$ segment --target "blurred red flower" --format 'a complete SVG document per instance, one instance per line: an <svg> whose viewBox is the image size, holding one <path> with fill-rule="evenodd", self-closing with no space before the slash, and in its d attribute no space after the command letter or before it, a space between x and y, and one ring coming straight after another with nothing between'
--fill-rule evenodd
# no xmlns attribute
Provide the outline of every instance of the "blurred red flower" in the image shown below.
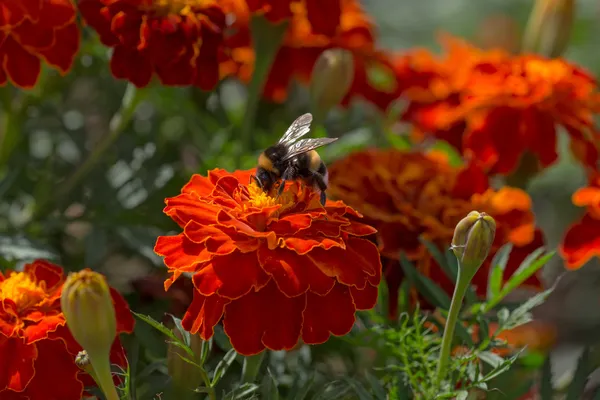
<svg viewBox="0 0 600 400"><path fill-rule="evenodd" d="M171 0L80 0L79 8L86 22L97 31L103 44L114 49L110 64L112 73L116 78L128 80L138 87L146 87L155 73L163 85L176 86L194 85L206 90L213 89L220 79L220 62L226 58L222 47L226 25L226 13L220 1L214 0L199 1Z"/></svg>
<svg viewBox="0 0 600 400"><path fill-rule="evenodd" d="M414 124L416 136L431 135L447 141L490 173L509 174L515 170L524 154L531 154L541 166L545 167L557 161L557 130L562 126L570 136L573 153L589 166L594 167L597 159L600 136L593 123L593 113L599 110L600 100L595 79L582 69L561 59L548 59L535 55L513 56L501 50L480 50L456 38L444 37L442 42L448 52L444 57L437 57L425 50L416 50L395 59L397 80L403 84L403 96L410 102L401 119Z"/></svg>
<svg viewBox="0 0 600 400"><path fill-rule="evenodd" d="M489 213L496 221L497 225L495 240L486 263L479 270L472 281L481 296L486 294L489 261L500 247L510 241L514 246L508 265L504 272L506 277L512 274L529 253L542 245L542 234L535 229L530 197L523 190L507 187L497 190L491 188L487 176L474 165L460 168L452 167L442 153L423 154L403 152L395 149L373 149L353 153L331 164L329 193L332 198L339 199L360 211L364 216L365 222L377 229L376 239L382 255L387 258L385 275L390 287L392 314L396 313L397 291L402 275L397 262L401 249L421 272L435 281L450 295L455 287L418 238L423 238L436 244L442 249L450 246L456 224L472 210ZM526 283L537 286L541 284L535 276Z"/></svg>
<svg viewBox="0 0 600 400"><path fill-rule="evenodd" d="M45 400L49 399L80 400L84 392L84 387L95 385L93 379L75 364L75 359L81 348L71 335L60 308L60 298L63 284L65 279L62 268L44 260L38 260L26 265L22 272L7 271L0 274L0 357L3 361L4 367L0 376L0 398L8 400ZM131 333L135 324L125 300L111 287L117 318L117 331ZM125 368L127 362L124 351L117 336L113 345L111 356L111 362Z"/></svg>
<svg viewBox="0 0 600 400"><path fill-rule="evenodd" d="M343 48L353 52L355 65L355 79L347 97L360 95L370 100L375 97L373 93L384 97L387 91L374 87L369 80L366 70L370 65L384 65L388 63L389 74L393 77L393 69L383 53L375 49L375 40L374 25L357 0L337 0L326 3L331 5L326 6L314 0L277 2L277 8L273 0L252 1L248 0L250 12L260 6L264 10L268 9L266 16L273 21L288 19L289 25L284 37L282 45L277 53L263 91L264 97L270 101L283 102L287 97L290 84L294 79L305 84L309 83L315 63L321 53L329 48ZM249 82L254 69L255 55L248 22L249 15L239 17L238 30L226 40L231 51L231 60L225 63L228 72L234 74L244 82Z"/></svg>
<svg viewBox="0 0 600 400"><path fill-rule="evenodd" d="M25 0L4 0L0 6L0 87L9 81L16 86L23 88L33 88L37 82L41 71L42 60L65 75L71 68L74 58L79 48L79 31L76 21L76 13L74 5L71 0L37 1Z"/></svg>
<svg viewBox="0 0 600 400"><path fill-rule="evenodd" d="M279 198L263 193L254 182L248 184L252 170L231 173L217 169L209 172L207 177L194 175L178 196L167 199L165 211L184 231L177 236L159 236L154 251L163 257L172 277L165 282L166 291L183 272L193 274L194 298L183 319L185 329L206 339L212 337L215 325L223 318L224 330L237 352L246 355L256 354L266 348L277 350L293 348L301 338L307 345L326 342L330 335L346 335L355 322L355 311L369 309L375 305L381 274L381 264L376 245L359 237L375 233L373 228L348 218L361 216L341 202L328 202L324 208L320 205L319 194L297 182L291 182Z"/></svg>
<svg viewBox="0 0 600 400"><path fill-rule="evenodd" d="M565 261L567 268L572 270L580 268L593 257L600 257L600 173L597 172L592 175L588 186L580 189L573 194L572 199L573 203L577 206L586 207L586 212L582 218L571 226L566 233L560 248L561 254Z"/></svg>

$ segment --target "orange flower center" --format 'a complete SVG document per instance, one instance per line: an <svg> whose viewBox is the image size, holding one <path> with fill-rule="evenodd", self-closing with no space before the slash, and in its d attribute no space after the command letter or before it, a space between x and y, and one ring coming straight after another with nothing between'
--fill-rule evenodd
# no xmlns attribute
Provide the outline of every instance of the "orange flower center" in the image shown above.
<svg viewBox="0 0 600 400"><path fill-rule="evenodd" d="M45 282L37 282L29 275L23 272L12 272L8 278L0 284L0 297L2 300L9 299L15 303L19 312L35 305L42 301L46 296L46 291Z"/></svg>
<svg viewBox="0 0 600 400"><path fill-rule="evenodd" d="M188 14L192 12L192 8L196 7L200 7L208 1L205 0L149 0L149 4L143 6L142 8L148 11L153 11L161 15L175 15Z"/></svg>

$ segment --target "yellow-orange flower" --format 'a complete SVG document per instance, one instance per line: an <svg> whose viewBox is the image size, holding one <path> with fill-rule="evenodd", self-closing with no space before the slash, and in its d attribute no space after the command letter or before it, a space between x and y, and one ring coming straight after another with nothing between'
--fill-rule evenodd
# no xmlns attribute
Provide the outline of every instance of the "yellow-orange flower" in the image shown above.
<svg viewBox="0 0 600 400"><path fill-rule="evenodd" d="M43 260L37 260L31 264L27 264L22 272L8 271L0 274L0 356L4 366L0 374L0 398L10 400L42 400L51 399L80 400L84 392L84 386L94 385L93 379L76 365L75 359L81 348L67 328L65 318L61 310L60 299L65 278L61 267ZM118 292L111 288L111 295L117 316L117 331L131 333L135 323L127 305ZM113 343L111 353L111 362L123 367L127 364L124 351L117 336Z"/></svg>
<svg viewBox="0 0 600 400"><path fill-rule="evenodd" d="M207 177L194 175L178 196L167 199L165 211L183 230L179 235L158 237L154 251L162 257L172 276L165 282L165 290L184 273L193 274L194 298L182 321L185 329L206 339L212 338L216 324L223 318L224 329L236 351L245 355L256 354L267 348L277 350L293 348L301 338L307 344L323 343L332 335L343 335L349 332L355 320L355 310L371 309L376 302L378 285L381 278L381 264L376 245L360 237L375 233L373 228L348 218L361 216L341 202L328 202L325 207L321 206L318 193L297 182L291 182L279 198L263 192L254 182L248 183L255 170L230 172L217 169L209 172Z"/></svg>
<svg viewBox="0 0 600 400"><path fill-rule="evenodd" d="M469 211L476 210L490 214L496 221L497 226L496 235L488 259L478 271L473 280L479 294L485 295L489 268L489 261L500 246L508 242L514 245L509 264L504 272L508 277L530 252L541 245L541 233L535 229L530 197L523 190L507 187L497 190L490 187L487 176L473 164L460 168L452 167L441 153L424 154L403 152L395 149L373 149L353 153L329 165L330 177L329 195L333 198L342 200L362 213L366 222L378 230L376 237L381 253L391 262L385 273L390 286L398 285L401 278L397 262L401 249L413 261L419 270L442 286L450 294L454 286L418 239L423 238L445 249L450 246L455 226ZM537 286L540 282L534 277L527 282ZM398 303L392 299L392 308Z"/></svg>
<svg viewBox="0 0 600 400"><path fill-rule="evenodd" d="M583 217L578 221L570 226L566 233L560 248L561 254L565 261L567 268L572 269L577 269L581 267L593 257L600 257L600 173L597 172L592 175L588 186L580 189L573 194L572 201L576 206L585 207L586 211Z"/></svg>
<svg viewBox="0 0 600 400"><path fill-rule="evenodd" d="M527 153L532 154L541 166L548 166L557 160L557 130L562 127L570 135L573 151L587 166L594 167L597 160L600 136L593 123L593 114L599 110L600 100L595 79L581 68L561 59L549 59L534 55L512 55L500 50L481 51L458 39L445 36L443 42L447 52L445 56L437 57L424 50L418 50L399 57L396 61L396 77L403 87L403 95L409 102L402 119L413 124L418 135L431 135L447 141L491 173L509 174L517 168L522 156Z"/></svg>

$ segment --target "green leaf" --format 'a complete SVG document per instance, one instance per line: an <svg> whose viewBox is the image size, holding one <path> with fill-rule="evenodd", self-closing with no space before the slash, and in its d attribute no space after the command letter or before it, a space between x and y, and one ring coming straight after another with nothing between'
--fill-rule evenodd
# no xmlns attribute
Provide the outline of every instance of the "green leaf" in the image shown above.
<svg viewBox="0 0 600 400"><path fill-rule="evenodd" d="M200 354L200 364L203 365L205 364L208 357L212 349L213 342L213 338L210 339L206 341L205 339L202 343Z"/></svg>
<svg viewBox="0 0 600 400"><path fill-rule="evenodd" d="M457 393L456 394L456 400L467 400L469 393L468 391L464 390Z"/></svg>
<svg viewBox="0 0 600 400"><path fill-rule="evenodd" d="M176 342L179 342L185 345L173 332L173 331L160 322L156 320L149 316L141 314L131 311L135 316L145 322Z"/></svg>
<svg viewBox="0 0 600 400"><path fill-rule="evenodd" d="M449 279L455 284L457 278L458 270L453 271L447 263L446 259L442 253L435 244L429 241L419 237L419 241L427 248L427 250L434 259L437 264L441 267Z"/></svg>
<svg viewBox="0 0 600 400"><path fill-rule="evenodd" d="M224 400L236 400L256 398L255 395L260 389L260 386L252 383L244 383L223 397Z"/></svg>
<svg viewBox="0 0 600 400"><path fill-rule="evenodd" d="M373 396L372 396L362 383L358 381L351 378L345 377L343 379L352 389L357 396L357 400L374 400Z"/></svg>
<svg viewBox="0 0 600 400"><path fill-rule="evenodd" d="M505 361L502 357L497 354L494 353L489 351L483 351L479 353L478 354L478 358L489 365L493 368L497 368L501 366Z"/></svg>
<svg viewBox="0 0 600 400"><path fill-rule="evenodd" d="M295 390L291 393L296 393L293 399L294 400L305 400L312 387L314 384L316 377L314 373L313 373L307 381L302 387L298 388L295 387Z"/></svg>
<svg viewBox="0 0 600 400"><path fill-rule="evenodd" d="M264 376L261 390L262 394L261 399L272 400L278 400L279 396L278 385L270 370L267 367L267 374Z"/></svg>
<svg viewBox="0 0 600 400"><path fill-rule="evenodd" d="M235 360L237 356L237 352L234 349L230 349L225 355L218 363L213 375L212 386L214 387L220 380L223 377L227 370Z"/></svg>
<svg viewBox="0 0 600 400"><path fill-rule="evenodd" d="M387 400L386 390L379 380L373 375L366 371L365 376L367 381L368 381L371 388L375 396L375 400Z"/></svg>
<svg viewBox="0 0 600 400"><path fill-rule="evenodd" d="M530 321L531 319L530 311L536 307L544 303L545 301L555 288L553 287L548 289L535 295L530 298L517 308L510 313L510 315L506 321L501 327L502 330L512 329L516 327L526 323Z"/></svg>
<svg viewBox="0 0 600 400"><path fill-rule="evenodd" d="M487 299L489 300L495 298L500 292L502 285L504 272L511 252L513 247L512 244L508 244L501 247L494 256L491 263L492 268L490 270L488 278Z"/></svg>
<svg viewBox="0 0 600 400"><path fill-rule="evenodd" d="M540 396L540 400L553 400L553 389L552 380L553 378L551 364L551 357L547 356L542 369L542 373L540 379L540 388L539 392Z"/></svg>
<svg viewBox="0 0 600 400"><path fill-rule="evenodd" d="M435 306L446 310L449 309L451 300L449 296L436 284L430 279L419 273L405 255L403 251L400 255L400 263L407 277L416 288L426 299L428 301Z"/></svg>
<svg viewBox="0 0 600 400"><path fill-rule="evenodd" d="M504 286L502 292L503 297L510 293L538 271L555 255L554 251L548 253L539 258L544 250L542 247L529 254L526 258Z"/></svg>
<svg viewBox="0 0 600 400"><path fill-rule="evenodd" d="M581 399L584 391L587 380L589 376L590 370L590 350L587 346L582 353L579 359L571 384L569 386L567 394L565 400L577 400Z"/></svg>
<svg viewBox="0 0 600 400"><path fill-rule="evenodd" d="M182 325L182 320L174 316L175 315L168 314L172 319L174 323L176 328L182 336L185 344L189 347L191 342L191 337L189 332L184 329Z"/></svg>

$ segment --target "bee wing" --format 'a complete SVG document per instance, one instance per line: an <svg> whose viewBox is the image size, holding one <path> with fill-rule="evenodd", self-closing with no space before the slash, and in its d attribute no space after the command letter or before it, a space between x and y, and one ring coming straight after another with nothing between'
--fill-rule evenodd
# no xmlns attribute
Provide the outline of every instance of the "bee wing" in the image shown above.
<svg viewBox="0 0 600 400"><path fill-rule="evenodd" d="M301 137L305 135L309 132L313 117L311 113L306 113L297 118L290 126L281 138L278 143L281 144L290 144L296 141Z"/></svg>
<svg viewBox="0 0 600 400"><path fill-rule="evenodd" d="M300 140L293 144L288 147L288 152L282 161L288 160L292 158L297 155L310 151L325 145L334 142L339 138L311 138Z"/></svg>

